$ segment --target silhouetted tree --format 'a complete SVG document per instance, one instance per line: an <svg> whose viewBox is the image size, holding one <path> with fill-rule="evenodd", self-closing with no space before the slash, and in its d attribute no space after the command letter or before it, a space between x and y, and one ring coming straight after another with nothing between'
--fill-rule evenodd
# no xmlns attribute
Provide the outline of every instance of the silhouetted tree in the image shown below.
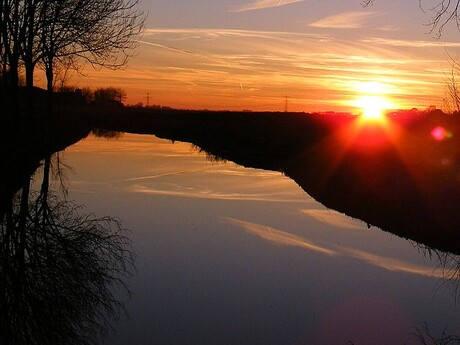
<svg viewBox="0 0 460 345"><path fill-rule="evenodd" d="M444 100L447 113L448 112L459 112L460 110L460 62L458 62L458 58L455 58L448 54L448 58L450 65L450 72L446 76L445 80L446 96Z"/></svg>
<svg viewBox="0 0 460 345"><path fill-rule="evenodd" d="M85 102L89 103L93 101L94 101L94 93L92 89L88 87L85 87L81 89L82 91L82 97L84 98Z"/></svg>
<svg viewBox="0 0 460 345"><path fill-rule="evenodd" d="M88 62L96 67L118 68L124 66L135 48L144 23L145 17L137 8L139 0L0 0L0 52L1 74L11 86L17 86L20 67L23 63L30 99L32 95L34 69L39 62L45 71L47 79L47 88L51 96L53 86L55 65L80 60Z"/></svg>
<svg viewBox="0 0 460 345"><path fill-rule="evenodd" d="M0 7L0 14L1 22L0 26L1 34L0 45L2 60L1 58L3 74L8 74L9 78L8 82L12 85L17 85L20 64L22 60L26 73L26 83L33 86L33 68L40 57L40 48L38 36L42 26L39 19L44 17L44 9L49 1L39 0L2 0Z"/></svg>
<svg viewBox="0 0 460 345"><path fill-rule="evenodd" d="M4 99L9 100L8 106L9 110L8 113L19 114L18 90L19 78L19 71L21 66L21 62L23 43L25 39L27 29L25 20L25 7L23 1L7 0L0 0L0 53L1 71L2 83L8 88L4 88Z"/></svg>
<svg viewBox="0 0 460 345"><path fill-rule="evenodd" d="M21 54L21 46L25 36L25 27L23 15L25 9L21 5L20 1L8 0L2 0L0 6L1 14L0 12L1 46L1 50L2 74L4 77L6 84L14 86L18 85L19 66Z"/></svg>
<svg viewBox="0 0 460 345"><path fill-rule="evenodd" d="M107 88L99 88L94 91L94 101L97 103L111 103L115 102L118 103L122 103L126 98L126 93L123 89L119 88L109 87Z"/></svg>
<svg viewBox="0 0 460 345"><path fill-rule="evenodd" d="M119 68L125 65L137 44L137 40L142 30L145 18L137 8L139 0L53 0L49 6L41 33L41 43L43 47L42 63L47 77L47 90L52 93L55 64L61 63L70 57L75 61L81 59L88 62L94 66L113 68Z"/></svg>

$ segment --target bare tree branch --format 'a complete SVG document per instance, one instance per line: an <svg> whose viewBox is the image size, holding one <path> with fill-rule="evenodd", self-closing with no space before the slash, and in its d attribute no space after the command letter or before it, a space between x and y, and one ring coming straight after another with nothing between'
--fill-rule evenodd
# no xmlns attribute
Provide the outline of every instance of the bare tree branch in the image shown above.
<svg viewBox="0 0 460 345"><path fill-rule="evenodd" d="M428 8L432 15L428 23L427 24L430 28L428 33L435 33L436 37L440 38L446 26L452 22L460 31L460 0L436 0L432 5L433 1L423 0L418 0L419 6L423 12L425 12L423 4L429 2ZM375 0L363 0L362 5L365 7L370 6L374 4Z"/></svg>

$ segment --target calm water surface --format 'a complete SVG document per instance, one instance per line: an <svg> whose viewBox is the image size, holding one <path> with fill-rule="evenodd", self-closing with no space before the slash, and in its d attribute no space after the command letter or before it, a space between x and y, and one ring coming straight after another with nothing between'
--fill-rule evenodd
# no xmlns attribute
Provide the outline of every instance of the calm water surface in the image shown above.
<svg viewBox="0 0 460 345"><path fill-rule="evenodd" d="M189 144L165 141L155 137L125 134L115 141L91 137L67 149L63 155L65 163L72 167L70 178L70 198L98 215L109 215L119 218L130 231L137 260L137 272L129 283L134 296L124 299L130 319L121 319L115 326L115 333L107 338L109 344L418 344L412 334L426 322L434 335L440 336L443 330L450 334L460 334L459 309L455 304L455 283L444 278L439 262L414 244L376 228L368 229L365 223L327 209L310 197L294 182L280 173L241 167L231 162L212 162Z"/></svg>

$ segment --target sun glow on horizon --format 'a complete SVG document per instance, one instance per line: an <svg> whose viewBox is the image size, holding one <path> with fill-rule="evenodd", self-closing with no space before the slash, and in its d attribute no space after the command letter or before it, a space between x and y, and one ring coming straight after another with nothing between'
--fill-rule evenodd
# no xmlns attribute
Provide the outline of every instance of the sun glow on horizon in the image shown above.
<svg viewBox="0 0 460 345"><path fill-rule="evenodd" d="M361 118L365 122L382 122L385 118L386 110L393 109L396 107L389 101L389 95L397 91L394 85L378 81L366 81L364 82L357 82L352 86L359 98L349 103L354 107L357 108Z"/></svg>
<svg viewBox="0 0 460 345"><path fill-rule="evenodd" d="M385 117L385 111L394 107L389 100L382 96L373 95L371 96L362 96L357 100L353 102L353 105L360 108L363 119L367 121L382 121Z"/></svg>

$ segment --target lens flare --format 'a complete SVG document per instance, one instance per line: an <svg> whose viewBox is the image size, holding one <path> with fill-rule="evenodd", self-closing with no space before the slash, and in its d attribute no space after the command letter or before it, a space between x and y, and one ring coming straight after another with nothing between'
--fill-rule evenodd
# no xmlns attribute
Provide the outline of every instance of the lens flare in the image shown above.
<svg viewBox="0 0 460 345"><path fill-rule="evenodd" d="M453 134L442 126L437 126L431 131L431 135L435 140L439 141L443 141L443 140L452 138Z"/></svg>

